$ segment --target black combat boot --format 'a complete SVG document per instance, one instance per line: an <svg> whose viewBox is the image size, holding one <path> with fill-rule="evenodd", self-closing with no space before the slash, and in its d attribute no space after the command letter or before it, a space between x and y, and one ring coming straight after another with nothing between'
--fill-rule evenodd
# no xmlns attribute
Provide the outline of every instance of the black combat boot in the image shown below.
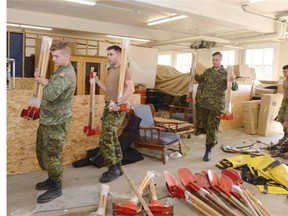
<svg viewBox="0 0 288 216"><path fill-rule="evenodd" d="M211 158L213 145L209 144L210 145L206 145L206 149L205 153L203 157L203 161L210 161Z"/></svg>
<svg viewBox="0 0 288 216"><path fill-rule="evenodd" d="M61 181L56 181L50 180L50 186L48 190L37 198L37 202L40 203L44 203L49 202L62 195L62 185Z"/></svg>
<svg viewBox="0 0 288 216"><path fill-rule="evenodd" d="M45 190L49 189L50 185L51 185L51 181L50 178L46 179L45 181L37 183L36 186L36 190Z"/></svg>
<svg viewBox="0 0 288 216"><path fill-rule="evenodd" d="M120 167L120 163L113 165L109 167L108 171L103 173L100 179L100 182L105 183L109 182L113 180L119 176L121 176L123 174L121 169Z"/></svg>

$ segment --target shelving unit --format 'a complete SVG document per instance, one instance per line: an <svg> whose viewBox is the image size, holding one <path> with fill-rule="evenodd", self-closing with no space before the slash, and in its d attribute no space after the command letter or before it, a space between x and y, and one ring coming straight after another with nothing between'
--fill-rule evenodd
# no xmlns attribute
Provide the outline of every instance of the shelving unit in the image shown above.
<svg viewBox="0 0 288 216"><path fill-rule="evenodd" d="M6 83L7 89L15 89L16 85L15 84L15 59L7 58L6 63ZM12 86L11 84L12 82Z"/></svg>

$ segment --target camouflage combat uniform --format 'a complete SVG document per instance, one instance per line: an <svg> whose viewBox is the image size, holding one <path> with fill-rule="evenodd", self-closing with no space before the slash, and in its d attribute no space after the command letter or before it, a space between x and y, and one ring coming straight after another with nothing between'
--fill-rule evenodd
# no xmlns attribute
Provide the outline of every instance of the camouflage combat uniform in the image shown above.
<svg viewBox="0 0 288 216"><path fill-rule="evenodd" d="M288 122L288 79L285 79L283 82L284 95L282 103L278 113L278 120L283 124L284 122ZM288 128L284 127L283 126L284 136L284 137L288 138Z"/></svg>
<svg viewBox="0 0 288 216"><path fill-rule="evenodd" d="M56 181L60 180L63 172L62 162L64 149L67 139L67 135L72 115L72 103L71 103L76 87L76 73L70 62L67 66L60 67L54 72L52 74L48 84L43 89L40 111L40 123L37 131L36 148L36 153L39 165L44 170L46 170L51 180Z"/></svg>
<svg viewBox="0 0 288 216"><path fill-rule="evenodd" d="M102 120L102 131L99 142L101 153L104 159L105 166L109 167L118 163L121 162L123 156L120 144L118 138L118 130L124 120L126 113L125 111L109 111L108 106L111 101L117 102L118 87L119 81L120 67L116 67L109 70L108 72L105 96L105 106L103 115ZM125 80L131 80L131 73L128 67L125 76Z"/></svg>
<svg viewBox="0 0 288 216"><path fill-rule="evenodd" d="M225 91L227 88L227 72L222 65L219 70L214 70L213 67L206 69L204 73L200 75L198 74L195 75L195 80L199 83L203 83L203 88L202 93L199 97L197 102L202 112L204 127L207 132L206 141L206 145L211 145L213 146L217 144L217 138L220 121L220 116L223 112L225 104ZM232 90L238 90L238 84L234 81L232 85Z"/></svg>

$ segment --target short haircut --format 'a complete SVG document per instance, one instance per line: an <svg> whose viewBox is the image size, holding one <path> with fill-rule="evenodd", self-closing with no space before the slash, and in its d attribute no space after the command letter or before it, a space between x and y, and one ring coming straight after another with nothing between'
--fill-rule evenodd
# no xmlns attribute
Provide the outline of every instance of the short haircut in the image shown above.
<svg viewBox="0 0 288 216"><path fill-rule="evenodd" d="M288 65L284 65L286 66L282 66L284 67L281 69L286 70L288 69Z"/></svg>
<svg viewBox="0 0 288 216"><path fill-rule="evenodd" d="M215 52L211 55L214 56L219 55L222 59L222 55L221 52Z"/></svg>
<svg viewBox="0 0 288 216"><path fill-rule="evenodd" d="M68 43L66 42L61 41L57 41L51 46L50 51L53 52L51 51L61 50L65 52L63 53L70 55L71 53L71 49Z"/></svg>
<svg viewBox="0 0 288 216"><path fill-rule="evenodd" d="M106 50L108 51L113 49L114 50L120 53L122 52L122 50L120 46L116 45L111 45L113 46L109 46Z"/></svg>

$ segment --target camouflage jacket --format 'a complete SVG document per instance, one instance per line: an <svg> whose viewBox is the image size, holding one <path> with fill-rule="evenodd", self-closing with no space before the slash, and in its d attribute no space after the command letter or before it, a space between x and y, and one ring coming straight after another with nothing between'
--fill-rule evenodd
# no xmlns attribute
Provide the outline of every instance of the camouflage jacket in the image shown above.
<svg viewBox="0 0 288 216"><path fill-rule="evenodd" d="M72 99L75 91L76 85L76 75L75 71L71 63L66 66L59 67L55 72L53 72L49 80L49 83L43 89L42 99L41 103L40 112L40 124L47 125L55 125L64 123L70 120L72 116Z"/></svg>
<svg viewBox="0 0 288 216"><path fill-rule="evenodd" d="M223 111L225 104L225 92L227 88L227 72L224 68L222 65L221 68L217 71L212 68L214 67L206 69L204 73L200 75L198 74L195 75L195 79L199 84L203 84L203 87L202 92L199 96L197 102L200 107L205 109L212 110L216 110ZM232 85L232 90L235 90L234 91L238 89L238 85L235 81Z"/></svg>

